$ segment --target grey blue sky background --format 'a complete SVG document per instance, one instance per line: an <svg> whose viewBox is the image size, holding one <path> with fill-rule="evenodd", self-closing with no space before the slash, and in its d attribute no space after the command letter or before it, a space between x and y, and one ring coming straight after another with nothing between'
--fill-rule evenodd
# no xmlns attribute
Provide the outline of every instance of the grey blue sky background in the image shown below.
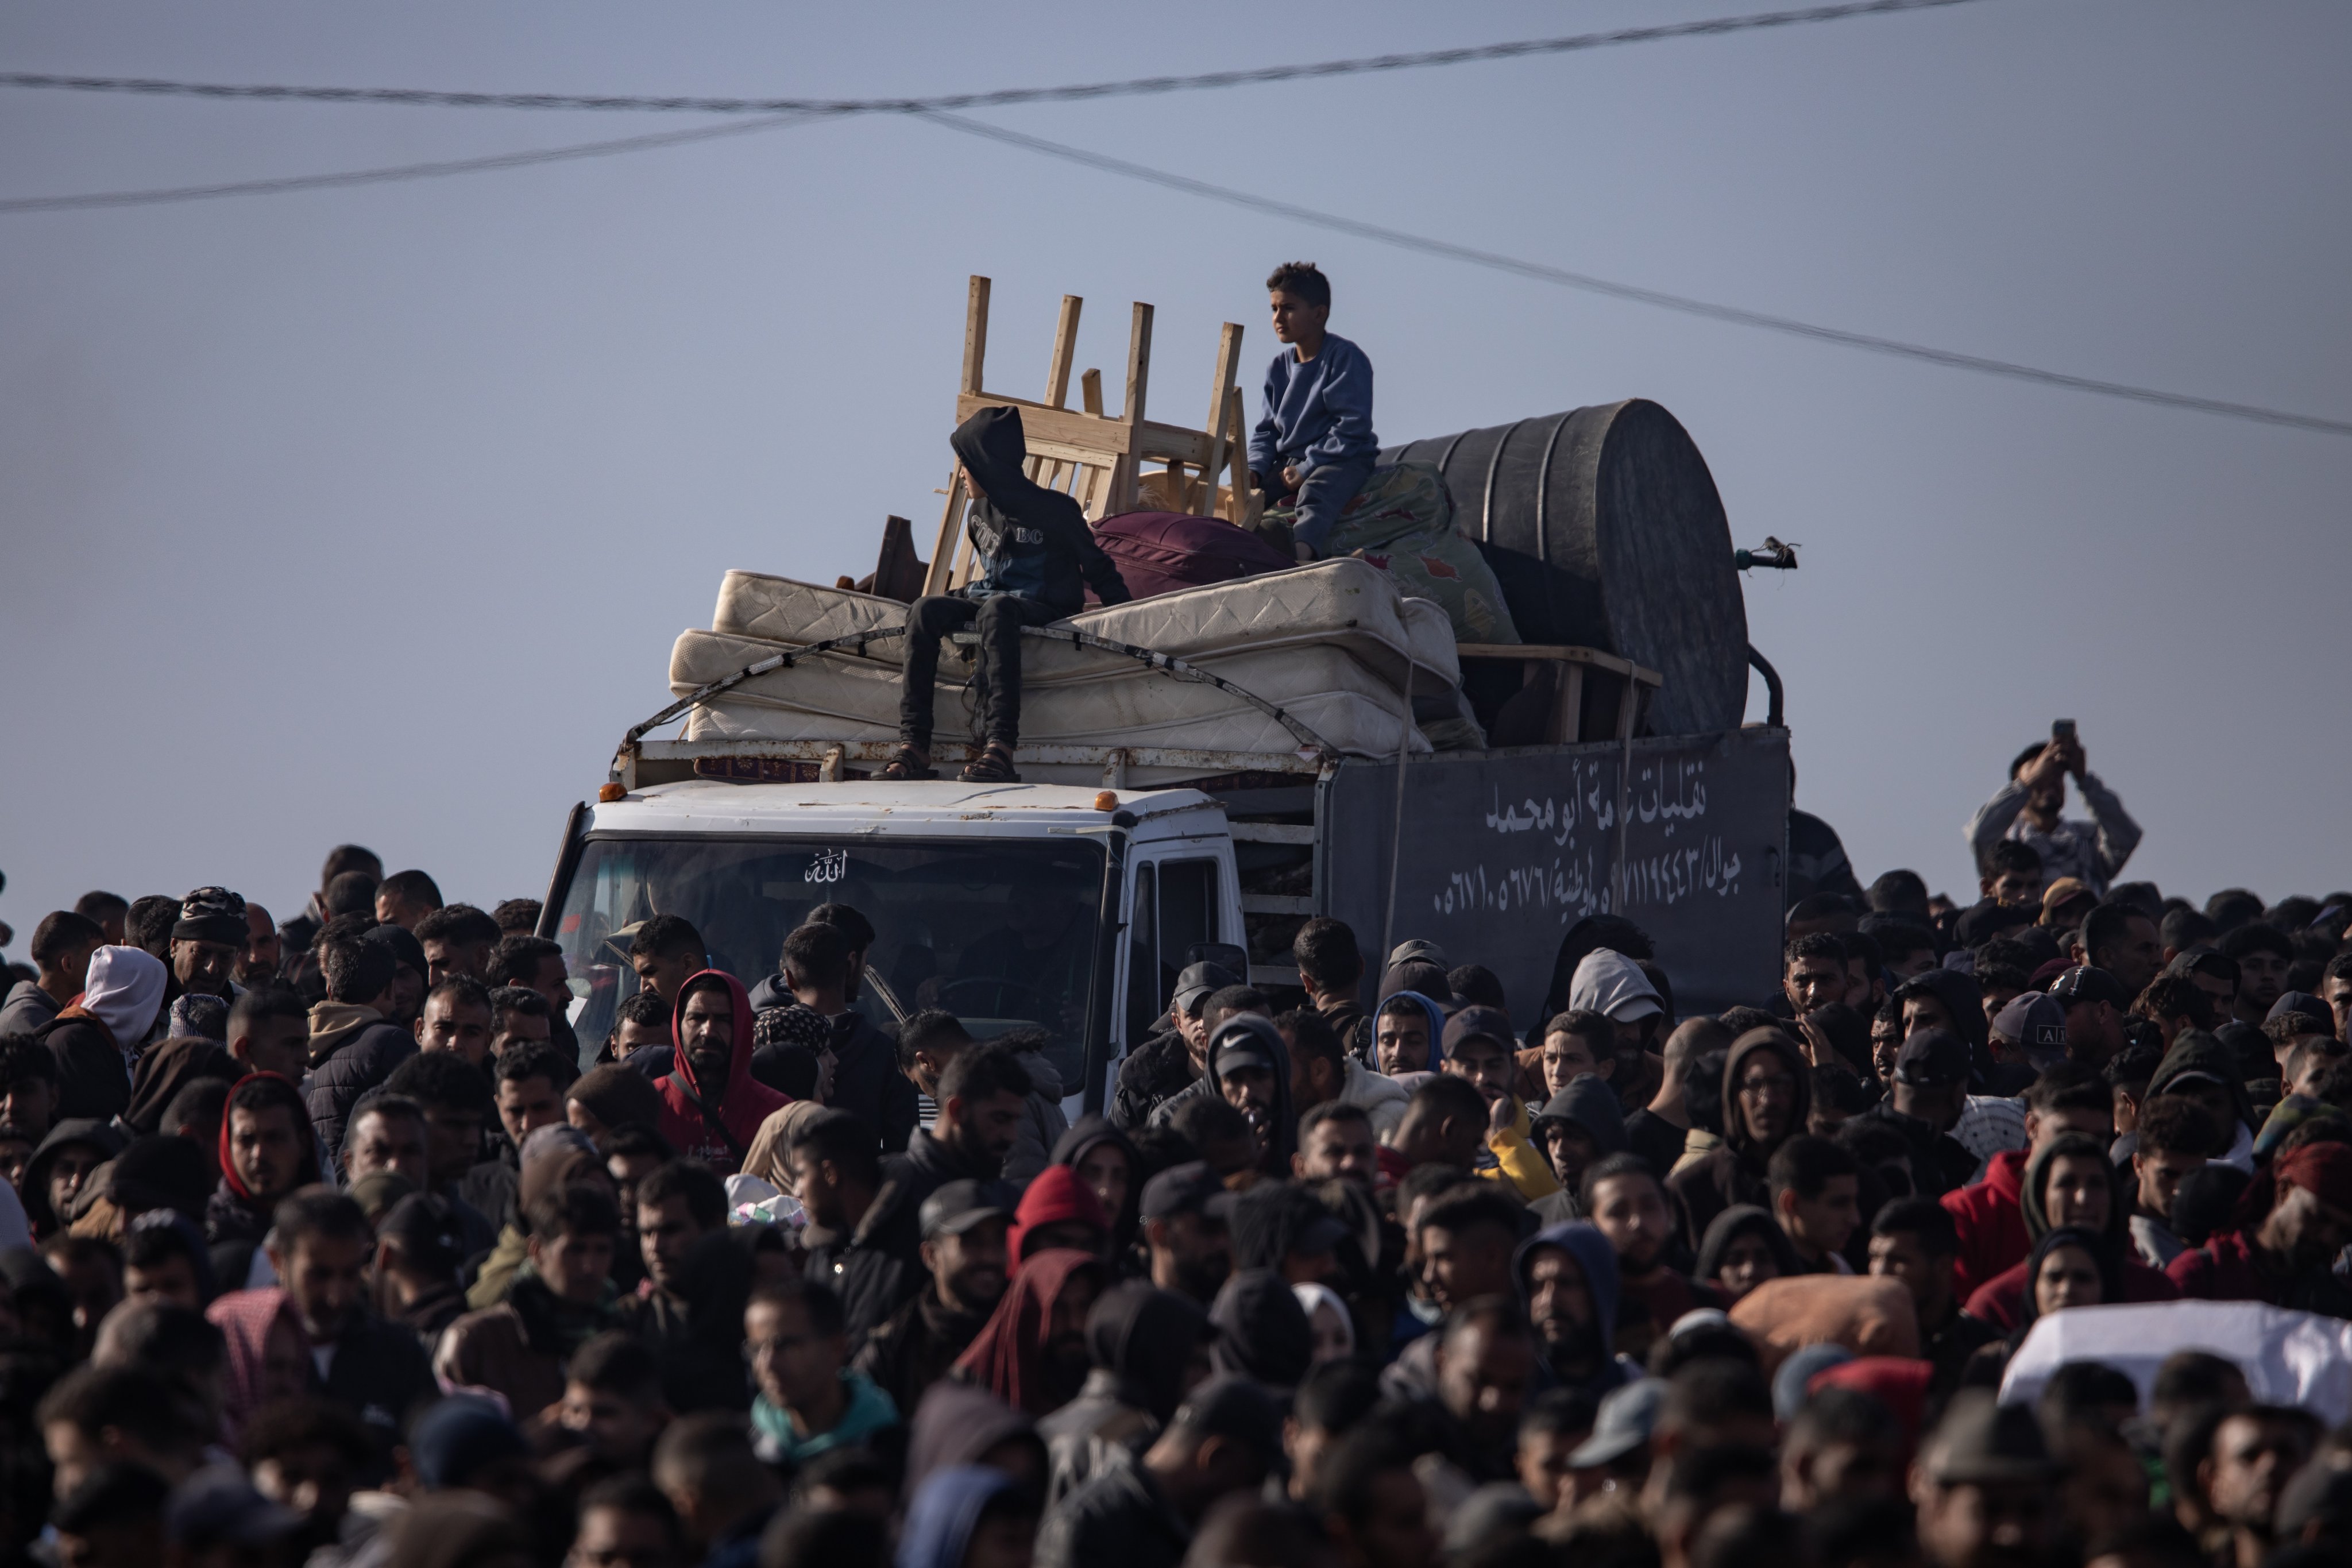
<svg viewBox="0 0 2352 1568"><path fill-rule="evenodd" d="M909 120L866 117L604 160L409 184L128 210L0 216L0 915L19 931L91 886L135 896L220 881L291 914L332 842L353 838L476 902L542 891L567 806L595 789L620 731L666 701L666 654L734 566L823 580L868 570L886 512L936 526L969 273L995 279L991 380L1022 393L1043 379L1057 297L1087 297L1080 360L1118 384L1129 300L1158 306L1152 405L1199 417L1220 321L1244 323L1247 386L1273 350L1259 282L1275 261L1313 258L1336 279L1334 324L1374 360L1384 441L1641 395L1675 411L1706 454L1740 542L1801 541L1803 569L1748 579L1751 635L1787 677L1802 804L1837 826L1864 877L1907 864L1958 895L1973 883L1960 827L2018 748L2065 716L2147 832L2131 872L2194 897L2240 882L2270 898L2352 885L2352 750L2341 724L2352 440L2135 405L1861 355L1503 277L1111 178ZM993 122L1311 206L1656 288L2094 376L2352 418L2351 8L2319 0L1987 0L1942 11L1407 74L989 112ZM931 92L1279 63L1735 13L1703 4L828 6L774 3L278 5L33 0L0 12L0 68L229 80L564 91L861 95ZM0 197L143 188L472 156L688 126L684 117L236 103L0 91Z"/></svg>

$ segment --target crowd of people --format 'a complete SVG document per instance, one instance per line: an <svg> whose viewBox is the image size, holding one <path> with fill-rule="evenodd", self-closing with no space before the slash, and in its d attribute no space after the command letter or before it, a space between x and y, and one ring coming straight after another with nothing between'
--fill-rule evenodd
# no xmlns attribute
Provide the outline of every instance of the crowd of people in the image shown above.
<svg viewBox="0 0 2352 1568"><path fill-rule="evenodd" d="M1606 914L1570 928L1541 1005L1425 940L1370 955L1339 921L1304 922L1286 993L1202 961L1182 971L1152 1037L1131 1043L1101 1113L1069 1121L1034 1052L932 1010L878 1026L860 992L874 927L849 905L814 907L764 976L727 973L686 920L656 915L625 934L635 986L604 1040L574 1037L575 987L535 901L446 906L432 878L341 847L303 913L284 921L224 887L132 900L97 892L40 921L0 1019L0 1551L61 1568L2288 1568L2352 1560L2352 1431L2292 1402L2259 1337L2160 1353L2163 1310L2134 1317L2112 1364L2036 1327L2091 1307L2188 1301L2352 1319L2352 897L2183 900L2115 878L2138 833L2103 790L2095 825L2058 816L2077 749L2032 751L1976 825L1981 897L1960 908L1906 871L1808 892L1790 908L1780 989L1717 1016L1685 1016L1645 932Z"/></svg>

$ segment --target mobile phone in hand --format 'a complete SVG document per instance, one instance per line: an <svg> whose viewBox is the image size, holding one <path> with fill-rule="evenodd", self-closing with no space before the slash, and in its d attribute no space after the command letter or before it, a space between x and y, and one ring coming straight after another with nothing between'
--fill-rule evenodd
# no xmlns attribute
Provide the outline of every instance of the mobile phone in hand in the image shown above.
<svg viewBox="0 0 2352 1568"><path fill-rule="evenodd" d="M2054 742L2070 745L2075 742L2077 734L2076 722L2070 719L2062 719L2053 721L2052 728L2052 738Z"/></svg>

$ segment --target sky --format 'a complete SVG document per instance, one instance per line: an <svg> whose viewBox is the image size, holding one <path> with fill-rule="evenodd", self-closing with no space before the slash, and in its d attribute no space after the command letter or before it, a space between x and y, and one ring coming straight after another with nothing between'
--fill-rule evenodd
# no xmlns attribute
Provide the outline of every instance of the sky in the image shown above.
<svg viewBox="0 0 2352 1568"><path fill-rule="evenodd" d="M1276 261L1311 258L1336 280L1334 321L1378 366L1378 432L1389 443L1641 395L1675 412L1709 461L1738 542L1800 542L1801 570L1748 577L1749 635L1785 677L1802 805L1838 827L1864 879L1900 864L1969 895L1964 822L2021 747L2065 717L2147 835L2128 873L2194 898L2242 884L2269 899L2352 885L2352 742L2338 722L2352 441L1902 363L1564 289L1132 183L907 118L874 116L505 173L120 210L0 214L0 909L23 950L40 914L99 886L132 897L221 882L290 916L332 844L353 839L478 904L543 891L570 804L594 793L622 731L666 703L667 649L737 567L818 580L869 572L887 513L937 528L970 274L994 279L991 383L1036 396L1062 293L1087 299L1078 361L1120 381L1129 300L1157 306L1152 406L1199 418L1221 321L1243 322L1246 387L1272 351L1261 280ZM992 122L1310 207L1644 286L2079 374L2352 419L2350 9L2324 0L1981 0L1924 13L1379 76L985 111ZM1323 59L1736 14L1736 5L1665 3L895 6L417 0L397 6L31 0L0 11L0 69L236 81L530 91L859 96L956 91ZM478 156L714 123L705 117L236 102L0 89L0 197L153 188Z"/></svg>

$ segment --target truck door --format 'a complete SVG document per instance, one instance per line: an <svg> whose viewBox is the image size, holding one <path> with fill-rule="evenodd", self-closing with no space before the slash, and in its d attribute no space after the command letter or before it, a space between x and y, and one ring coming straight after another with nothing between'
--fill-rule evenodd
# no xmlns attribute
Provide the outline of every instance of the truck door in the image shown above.
<svg viewBox="0 0 2352 1568"><path fill-rule="evenodd" d="M1239 929L1228 933L1223 929L1226 878L1217 858L1179 851L1165 858L1139 858L1132 863L1125 961L1122 1054L1150 1037L1151 1025L1165 1010L1189 949L1198 943L1239 941Z"/></svg>

